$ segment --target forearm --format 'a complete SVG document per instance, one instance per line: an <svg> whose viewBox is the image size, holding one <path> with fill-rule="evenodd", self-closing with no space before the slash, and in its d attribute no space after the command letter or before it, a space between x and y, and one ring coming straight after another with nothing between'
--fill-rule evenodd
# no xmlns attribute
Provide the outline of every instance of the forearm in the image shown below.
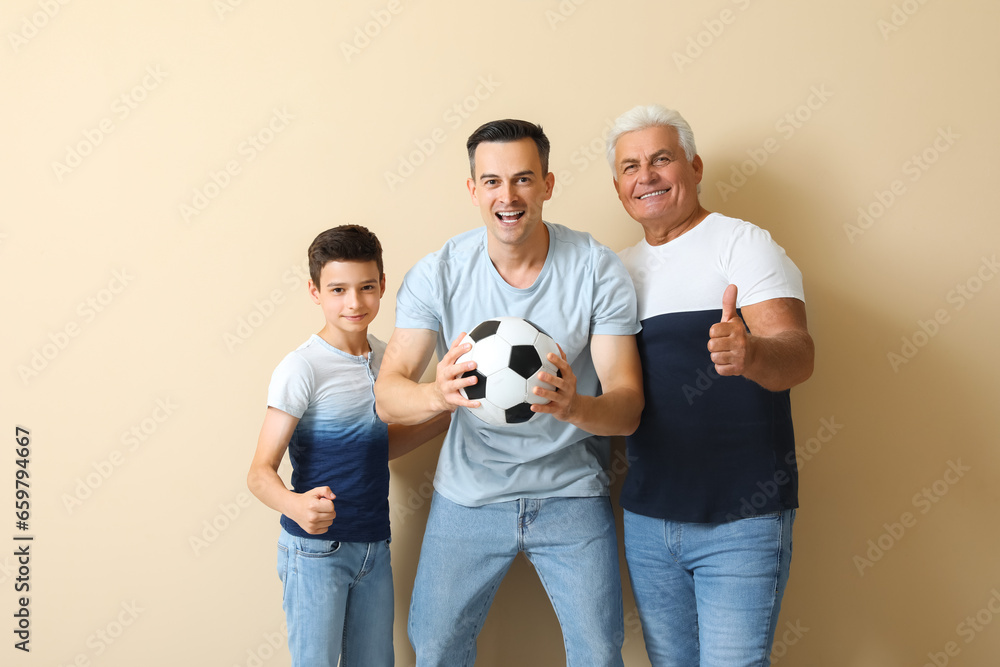
<svg viewBox="0 0 1000 667"><path fill-rule="evenodd" d="M632 434L638 427L644 404L643 392L622 387L596 397L583 395L577 395L578 405L569 421L583 430L596 435L612 436L617 435L627 436Z"/></svg>
<svg viewBox="0 0 1000 667"><path fill-rule="evenodd" d="M812 375L814 364L814 343L808 332L795 330L782 332L772 336L751 336L748 340L749 362L743 376L774 392L786 390L807 380Z"/></svg>
<svg viewBox="0 0 1000 667"><path fill-rule="evenodd" d="M417 425L426 422L447 409L433 383L418 383L399 373L383 372L379 376L375 384L376 408L379 418L387 423L403 425Z"/></svg>
<svg viewBox="0 0 1000 667"><path fill-rule="evenodd" d="M450 423L451 413L443 412L422 423L414 425L390 424L389 429L388 459L392 460L406 454L415 449L429 440L446 431Z"/></svg>
<svg viewBox="0 0 1000 667"><path fill-rule="evenodd" d="M289 517L291 509L296 494L287 488L275 470L268 466L258 466L252 466L248 474L247 485L250 491L263 503L270 508Z"/></svg>

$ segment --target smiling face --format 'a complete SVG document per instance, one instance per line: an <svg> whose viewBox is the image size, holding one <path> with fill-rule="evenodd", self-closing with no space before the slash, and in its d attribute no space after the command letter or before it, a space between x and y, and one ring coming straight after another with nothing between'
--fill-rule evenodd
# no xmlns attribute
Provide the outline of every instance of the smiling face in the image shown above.
<svg viewBox="0 0 1000 667"><path fill-rule="evenodd" d="M518 246L544 237L545 233L542 223L542 203L551 197L554 184L554 174L543 172L538 150L534 141L528 138L510 142L482 142L475 149L476 178L469 178L467 184L473 204L479 207L489 235L491 245L497 243L507 246Z"/></svg>
<svg viewBox="0 0 1000 667"><path fill-rule="evenodd" d="M707 213L699 203L697 189L703 175L703 165L699 155L689 162L679 142L676 129L666 126L657 126L624 134L619 138L615 148L616 191L628 214L643 226L648 241L654 245L669 241L694 227Z"/></svg>
<svg viewBox="0 0 1000 667"><path fill-rule="evenodd" d="M309 291L314 302L321 306L327 323L320 334L325 340L339 349L359 356L367 351L367 328L379 311L381 297L385 289L384 275L380 277L377 262L372 261L330 261L323 266L320 273L320 285L309 280Z"/></svg>

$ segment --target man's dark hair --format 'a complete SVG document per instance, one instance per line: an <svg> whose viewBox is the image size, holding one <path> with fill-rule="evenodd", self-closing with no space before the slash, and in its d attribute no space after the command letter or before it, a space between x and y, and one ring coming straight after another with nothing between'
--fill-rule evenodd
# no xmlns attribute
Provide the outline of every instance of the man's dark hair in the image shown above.
<svg viewBox="0 0 1000 667"><path fill-rule="evenodd" d="M379 272L380 280L383 275L382 247L376 235L366 228L358 225L343 225L323 231L313 241L308 250L309 272L314 285L320 287L320 275L323 267L330 261L375 261Z"/></svg>
<svg viewBox="0 0 1000 667"><path fill-rule="evenodd" d="M481 126L472 133L467 142L468 153L472 178L476 179L475 166L475 152L478 145L484 142L496 142L501 143L517 141L522 139L529 138L535 142L540 160L543 173L539 176L544 178L548 171L550 144L549 140L540 126L527 121L512 119L503 119L489 122Z"/></svg>

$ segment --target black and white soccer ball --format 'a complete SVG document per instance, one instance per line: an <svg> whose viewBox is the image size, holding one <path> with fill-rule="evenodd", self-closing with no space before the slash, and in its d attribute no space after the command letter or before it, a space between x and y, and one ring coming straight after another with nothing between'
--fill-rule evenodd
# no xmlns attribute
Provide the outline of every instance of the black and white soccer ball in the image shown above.
<svg viewBox="0 0 1000 667"><path fill-rule="evenodd" d="M528 422L542 414L530 411L531 404L544 404L550 402L533 394L532 389L537 386L551 390L553 386L538 379L537 375L542 370L559 377L558 368L547 359L548 352L560 354L555 341L538 327L527 320L517 317L502 317L482 321L461 342L473 344L472 349L461 357L458 362L476 361L476 369L466 372L462 377L477 376L477 383L459 390L467 399L480 401L481 407L468 409L477 417L490 425L510 425Z"/></svg>

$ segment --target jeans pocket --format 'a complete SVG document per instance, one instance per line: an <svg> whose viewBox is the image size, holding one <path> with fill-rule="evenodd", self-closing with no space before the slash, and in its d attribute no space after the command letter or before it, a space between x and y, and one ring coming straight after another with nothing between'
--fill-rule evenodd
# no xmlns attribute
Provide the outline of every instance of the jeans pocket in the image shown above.
<svg viewBox="0 0 1000 667"><path fill-rule="evenodd" d="M303 557L312 558L321 558L330 556L340 551L342 542L336 541L301 539L296 549L296 554Z"/></svg>

